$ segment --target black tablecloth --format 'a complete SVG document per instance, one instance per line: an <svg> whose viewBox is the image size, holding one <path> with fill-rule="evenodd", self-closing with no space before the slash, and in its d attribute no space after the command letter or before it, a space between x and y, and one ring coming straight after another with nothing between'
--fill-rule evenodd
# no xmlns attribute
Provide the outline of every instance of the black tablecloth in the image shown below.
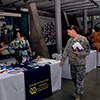
<svg viewBox="0 0 100 100"><path fill-rule="evenodd" d="M26 100L41 100L48 97L52 95L51 84L51 79L50 70L50 66L49 65L45 65L45 66L40 67L36 69L31 69L29 70L24 72L25 80L25 86L26 96Z"/></svg>

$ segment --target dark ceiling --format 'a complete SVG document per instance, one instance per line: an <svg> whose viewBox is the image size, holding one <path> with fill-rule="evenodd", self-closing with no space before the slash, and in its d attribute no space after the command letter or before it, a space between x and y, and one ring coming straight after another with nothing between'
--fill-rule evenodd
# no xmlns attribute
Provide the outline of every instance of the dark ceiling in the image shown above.
<svg viewBox="0 0 100 100"><path fill-rule="evenodd" d="M88 10L88 14L92 15L95 14L99 14L100 12L100 6L99 8L100 4L100 0L61 0L61 8L62 12L66 12L68 14L75 14L80 16L82 12L82 10L86 9ZM34 2L37 4L37 8L41 10L48 11L55 11L55 7L54 0L0 0L0 9L8 9L19 8L26 7L26 5L27 5ZM92 9L93 11L95 13L92 13Z"/></svg>
<svg viewBox="0 0 100 100"><path fill-rule="evenodd" d="M36 2L34 3L49 1L47 0L0 0L0 6L1 10L3 8L11 8L18 7L22 7L33 2Z"/></svg>

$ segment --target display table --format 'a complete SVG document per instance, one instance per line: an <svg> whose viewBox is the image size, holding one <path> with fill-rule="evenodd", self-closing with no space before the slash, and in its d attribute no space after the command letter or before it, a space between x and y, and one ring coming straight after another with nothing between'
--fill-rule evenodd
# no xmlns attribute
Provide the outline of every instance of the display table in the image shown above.
<svg viewBox="0 0 100 100"><path fill-rule="evenodd" d="M62 71L62 67L59 66L60 61L58 60L44 59L43 61L39 61L40 63L44 63L51 62L50 66L51 70L50 68L51 72L51 78L52 88L52 92L54 92L61 89L61 83Z"/></svg>
<svg viewBox="0 0 100 100"><path fill-rule="evenodd" d="M12 64L12 63L16 63L17 61L16 62L15 58L8 58L10 59L6 59L0 60L0 64L4 63L5 64L8 66Z"/></svg>
<svg viewBox="0 0 100 100"><path fill-rule="evenodd" d="M4 74L0 74L0 100L25 100L25 84L24 80L25 81L24 77L24 73L22 72L20 72L16 74L9 74L6 72L2 73ZM52 91L53 92L61 89L61 81L62 69L59 65L59 62L61 61L46 59L41 60L43 61L39 61L43 63L49 62L51 63L50 66L51 77ZM34 77L33 78L34 80Z"/></svg>
<svg viewBox="0 0 100 100"><path fill-rule="evenodd" d="M93 70L94 69L96 69L97 63L97 51L95 50L91 50L90 53L86 58L86 73L87 73ZM67 79L71 79L70 70L70 64L68 62L68 56L67 59L66 58L62 67L62 77Z"/></svg>
<svg viewBox="0 0 100 100"><path fill-rule="evenodd" d="M92 70L97 68L97 51L95 50L91 50L90 53L91 54L86 57L86 73L92 71Z"/></svg>
<svg viewBox="0 0 100 100"><path fill-rule="evenodd" d="M24 77L24 73L22 72L15 74L7 74L6 72L2 74L0 74L0 100L25 100L25 90Z"/></svg>
<svg viewBox="0 0 100 100"><path fill-rule="evenodd" d="M27 71L24 71L25 83L25 88L26 100L42 100L51 96L52 96L51 81L50 67L51 66L47 64L43 65L42 63L42 66L36 66L32 65L33 63L32 64L31 62L31 66L35 66L30 68L29 66L27 67L28 66L24 67L28 69Z"/></svg>
<svg viewBox="0 0 100 100"><path fill-rule="evenodd" d="M97 52L97 66L100 66L100 52Z"/></svg>

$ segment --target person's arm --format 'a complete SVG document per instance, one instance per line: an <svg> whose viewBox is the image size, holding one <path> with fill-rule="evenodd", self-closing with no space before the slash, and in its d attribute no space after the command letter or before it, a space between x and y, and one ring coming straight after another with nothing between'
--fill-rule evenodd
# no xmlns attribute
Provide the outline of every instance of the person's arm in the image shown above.
<svg viewBox="0 0 100 100"><path fill-rule="evenodd" d="M29 42L25 37L26 44L26 48L30 48L29 49L30 56L32 56L32 50L30 46Z"/></svg>
<svg viewBox="0 0 100 100"><path fill-rule="evenodd" d="M70 46L70 40L68 40L67 44L64 50L62 58L60 64L61 67L66 58L68 54Z"/></svg>
<svg viewBox="0 0 100 100"><path fill-rule="evenodd" d="M85 37L82 44L82 45L84 49L83 51L79 52L78 52L77 56L79 57L83 57L84 56L85 57L89 55L90 53L90 46L88 41Z"/></svg>
<svg viewBox="0 0 100 100"><path fill-rule="evenodd" d="M30 56L32 56L32 51L30 46L29 48Z"/></svg>
<svg viewBox="0 0 100 100"><path fill-rule="evenodd" d="M3 50L8 48L8 44L7 46L0 48L0 50Z"/></svg>
<svg viewBox="0 0 100 100"><path fill-rule="evenodd" d="M61 61L59 65L62 66L63 65L63 61Z"/></svg>
<svg viewBox="0 0 100 100"><path fill-rule="evenodd" d="M91 42L95 42L92 40L94 34L95 33L91 34L88 38Z"/></svg>

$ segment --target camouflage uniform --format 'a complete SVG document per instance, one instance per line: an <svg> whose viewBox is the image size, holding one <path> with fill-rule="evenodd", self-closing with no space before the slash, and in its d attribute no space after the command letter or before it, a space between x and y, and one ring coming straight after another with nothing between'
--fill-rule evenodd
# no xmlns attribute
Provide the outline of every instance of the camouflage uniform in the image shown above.
<svg viewBox="0 0 100 100"><path fill-rule="evenodd" d="M71 73L72 79L75 85L75 93L80 95L84 92L83 89L83 80L85 73L86 56L89 55L90 51L90 47L89 43L86 38L80 35L79 36L76 40L74 37L71 37L68 41L63 53L62 61L64 61L68 55L69 57L69 64L71 64ZM83 51L79 52L78 51L78 55L74 54L73 51L72 46L73 46L75 42L79 42L82 46L84 49Z"/></svg>

